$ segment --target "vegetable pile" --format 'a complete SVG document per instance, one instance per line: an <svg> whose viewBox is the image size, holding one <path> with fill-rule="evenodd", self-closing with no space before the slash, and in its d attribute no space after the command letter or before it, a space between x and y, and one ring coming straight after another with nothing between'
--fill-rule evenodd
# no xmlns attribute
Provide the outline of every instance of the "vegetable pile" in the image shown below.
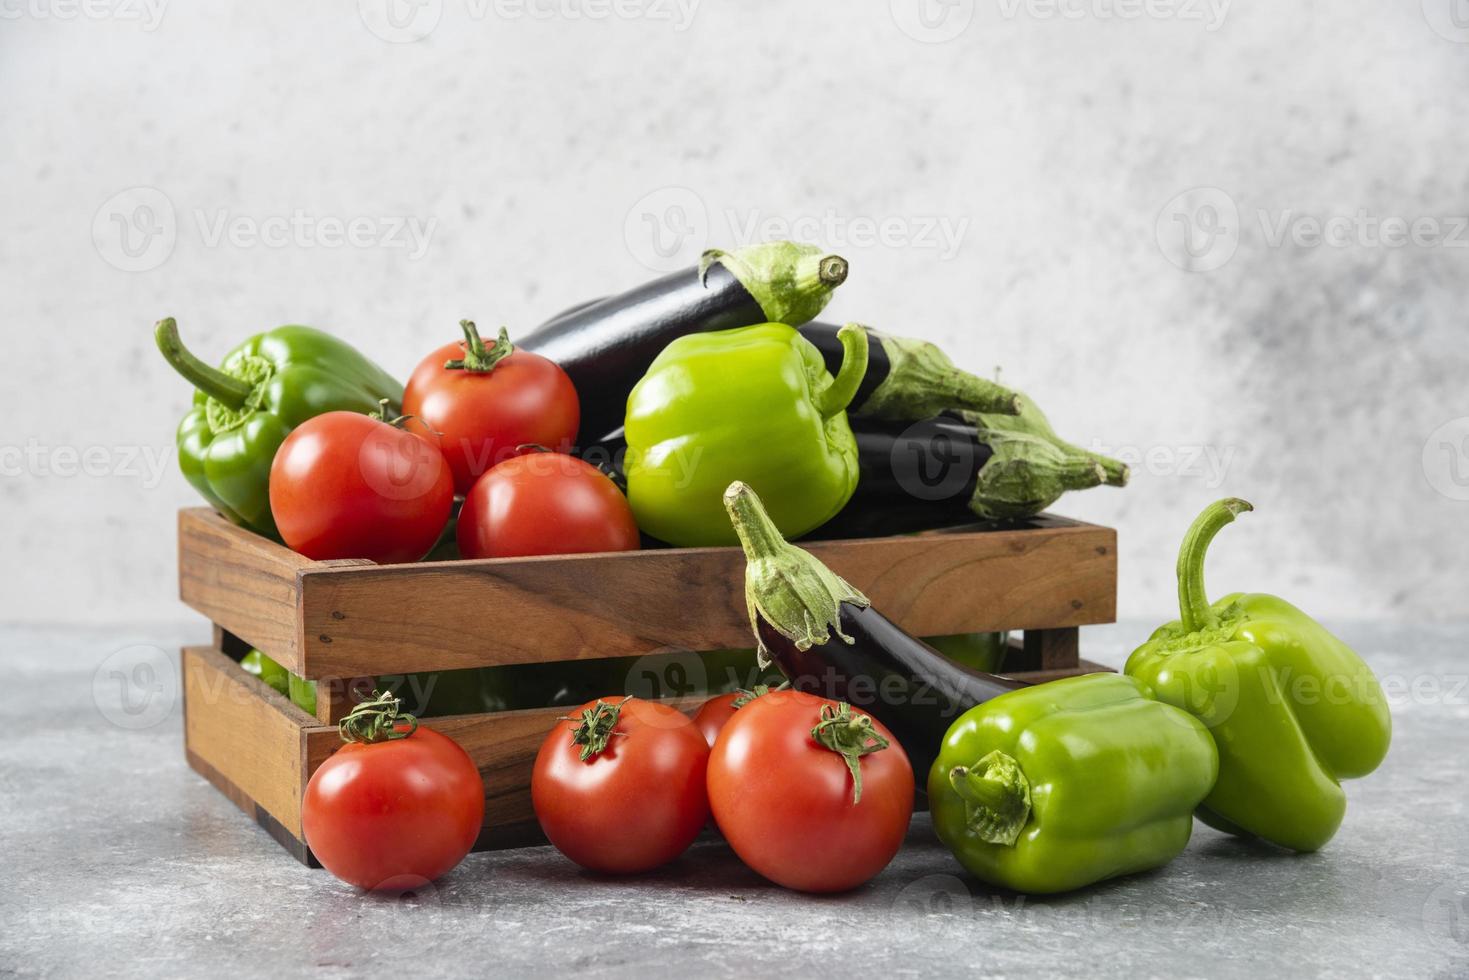
<svg viewBox="0 0 1469 980"><path fill-rule="evenodd" d="M847 261L811 245L777 242L705 254L698 266L569 309L518 337L503 326L489 344L469 319L422 358L405 386L345 342L305 326L283 326L245 339L212 368L187 350L171 317L154 328L162 356L196 391L176 436L183 475L227 519L316 560L459 561L697 546L740 546L753 649L700 653L706 701L690 710L627 694L629 661L610 659L371 677L375 690L339 724L344 746L313 775L302 801L307 843L337 877L365 889L412 887L448 872L472 849L484 822L484 785L468 753L417 719L554 705L567 709L542 742L531 777L531 799L545 837L568 858L595 873L637 874L678 859L711 824L750 869L789 889L825 893L856 888L882 871L902 846L916 802L929 805L935 833L967 871L988 884L1037 894L1063 891L1166 864L1187 846L1195 816L1218 829L1299 851L1319 850L1337 833L1346 808L1339 780L1367 775L1386 757L1392 724L1376 678L1356 654L1294 606L1270 595L1234 593L1210 604L1203 586L1204 555L1216 533L1252 506L1234 497L1209 505L1185 535L1177 565L1181 619L1160 627L1117 674L1093 674L1029 686L1005 675L1005 634L914 638L794 540L886 535L964 524L1022 525L1069 491L1128 483L1126 465L1062 439L1032 397L962 370L930 342L815 321L849 273ZM316 712L316 686L253 649L240 666L307 712Z"/></svg>

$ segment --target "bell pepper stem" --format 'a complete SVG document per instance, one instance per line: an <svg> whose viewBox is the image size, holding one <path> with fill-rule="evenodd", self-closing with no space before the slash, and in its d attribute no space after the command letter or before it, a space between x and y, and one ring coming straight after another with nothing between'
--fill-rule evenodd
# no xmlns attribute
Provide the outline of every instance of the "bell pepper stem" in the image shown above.
<svg viewBox="0 0 1469 980"><path fill-rule="evenodd" d="M965 801L967 821L971 830L985 842L1008 846L1013 845L1029 818L1031 807L1029 783L1015 758L995 749L971 766L957 766L950 770L949 781L957 795Z"/></svg>
<svg viewBox="0 0 1469 980"><path fill-rule="evenodd" d="M1239 498L1226 498L1209 505L1195 520L1186 533L1180 549L1177 566L1178 591L1182 625L1189 634L1214 625L1215 617L1207 597L1204 579L1204 566L1207 549L1215 536L1222 528L1233 522L1238 514L1253 510L1252 504Z"/></svg>
<svg viewBox="0 0 1469 980"><path fill-rule="evenodd" d="M155 341L160 351L171 366L197 389L232 410L239 410L245 406L255 387L248 382L232 376L202 361L186 348L181 340L175 318L167 317L157 322L155 329Z"/></svg>
<svg viewBox="0 0 1469 980"><path fill-rule="evenodd" d="M465 354L463 358L449 360L445 362L444 369L455 370L463 370L474 373L487 373L493 370L497 363L514 351L514 346L510 343L507 327L501 326L496 342L489 346L484 343L473 321L466 319L459 322L465 338Z"/></svg>
<svg viewBox="0 0 1469 980"><path fill-rule="evenodd" d="M837 373L828 386L815 395L814 402L819 413L826 419L846 409L856 395L867 370L869 341L867 328L855 323L847 323L838 332L838 338L843 346L843 361Z"/></svg>

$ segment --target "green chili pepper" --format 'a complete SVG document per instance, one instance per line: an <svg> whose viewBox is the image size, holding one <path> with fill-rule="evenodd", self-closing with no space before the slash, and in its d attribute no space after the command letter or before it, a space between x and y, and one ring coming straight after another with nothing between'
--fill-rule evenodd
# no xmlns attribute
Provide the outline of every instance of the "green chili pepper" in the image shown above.
<svg viewBox="0 0 1469 980"><path fill-rule="evenodd" d="M784 535L797 538L833 517L853 494L858 478L857 446L844 411L856 392L866 368L868 338L865 329L851 323L839 332L847 354L836 377L827 373L820 352L789 325L771 323L679 338L665 348L629 396L626 421L628 498L641 529L654 537L679 546L729 545L737 542L723 504L724 489L737 479L751 485L768 503L768 512Z"/></svg>
<svg viewBox="0 0 1469 980"><path fill-rule="evenodd" d="M927 781L934 829L964 867L985 882L1027 893L1053 893L1164 865L1180 853L1190 838L1193 810L1213 786L1218 768L1216 749L1202 722L1159 700L1136 679L1117 674L1094 674L1064 679L1007 693L967 711L950 727Z"/></svg>
<svg viewBox="0 0 1469 980"><path fill-rule="evenodd" d="M179 465L187 481L229 520L266 535L276 536L269 504L269 473L276 451L293 428L312 417L331 411L375 412L384 398L395 415L400 408L403 390L398 382L347 343L307 326L283 326L248 338L226 356L217 370L197 358L183 346L173 317L158 322L154 338L167 361L196 388L193 407L180 422L177 435Z"/></svg>
<svg viewBox="0 0 1469 980"><path fill-rule="evenodd" d="M1197 812L1201 820L1226 832L1255 836L1298 851L1314 851L1332 839L1345 813L1345 796L1337 780L1364 776L1374 770L1387 754L1391 735L1391 718L1381 689L1371 670L1351 649L1294 606L1272 595L1233 593L1211 605L1206 598L1203 573L1206 550L1217 532L1252 505L1232 497L1208 506L1185 534L1177 567L1181 619L1164 625L1130 656L1124 671L1151 685L1161 699L1198 716L1213 734L1221 757L1218 783Z"/></svg>

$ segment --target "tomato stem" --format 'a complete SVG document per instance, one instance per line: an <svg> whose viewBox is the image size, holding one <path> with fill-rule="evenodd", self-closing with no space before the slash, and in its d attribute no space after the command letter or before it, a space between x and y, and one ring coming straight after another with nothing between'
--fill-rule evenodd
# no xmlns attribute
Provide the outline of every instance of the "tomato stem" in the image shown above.
<svg viewBox="0 0 1469 980"><path fill-rule="evenodd" d="M625 735L626 733L613 730L620 719L621 708L631 697L615 704L598 700L590 711L584 710L580 716L563 716L561 720L579 722L572 734L572 744L581 746L579 760L586 762L604 751L612 735Z"/></svg>
<svg viewBox="0 0 1469 980"><path fill-rule="evenodd" d="M460 320L460 325L465 337L465 354L463 358L446 361L444 369L463 370L474 373L487 373L493 370L498 362L512 353L514 348L509 339L507 327L501 326L496 343L487 347L480 336L476 326L471 320Z"/></svg>
<svg viewBox="0 0 1469 980"><path fill-rule="evenodd" d="M399 712L401 701L389 691L375 691L369 700L359 703L339 722L339 733L343 742L350 743L355 742L367 744L407 738L417 730L418 722L414 715ZM400 730L399 724L407 724L407 730Z"/></svg>
<svg viewBox="0 0 1469 980"><path fill-rule="evenodd" d="M889 747L889 741L875 730L871 718L864 714L853 714L847 701L834 704L822 704L819 723L811 729L811 736L818 744L842 756L852 776L854 785L853 804L859 804L862 793L860 757Z"/></svg>

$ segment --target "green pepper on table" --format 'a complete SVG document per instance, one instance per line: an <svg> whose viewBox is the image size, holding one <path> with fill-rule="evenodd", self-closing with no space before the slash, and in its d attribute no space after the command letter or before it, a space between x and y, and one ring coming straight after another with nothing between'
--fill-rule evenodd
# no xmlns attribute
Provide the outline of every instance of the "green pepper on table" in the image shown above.
<svg viewBox="0 0 1469 980"><path fill-rule="evenodd" d="M625 430L627 495L640 527L651 536L678 546L732 545L737 539L724 510L723 492L735 479L745 482L770 501L769 514L786 537L798 537L833 517L852 495L858 480L857 447L845 413L866 371L868 339L865 329L850 323L839 332L846 353L839 373L830 376L818 350L789 325L771 323L681 337L664 348L628 398Z"/></svg>
<svg viewBox="0 0 1469 980"><path fill-rule="evenodd" d="M1067 891L1105 879L1158 867L1178 856L1190 838L1193 810L1213 786L1219 765L1215 747L1204 725L1187 713L1158 700L1135 678L1107 673L1068 678L1006 693L967 711L949 728L927 780L934 829L966 869L987 883L1033 894Z"/></svg>
<svg viewBox="0 0 1469 980"><path fill-rule="evenodd" d="M1236 835L1252 835L1298 851L1314 851L1330 841L1345 813L1345 796L1337 780L1365 776L1385 758L1391 738L1391 717L1375 675L1351 649L1296 607L1272 595L1231 593L1210 605L1204 588L1205 551L1218 531L1253 506L1233 497L1212 504L1201 513L1183 539L1177 569L1181 618L1160 628L1128 658L1124 671L1150 685L1161 699L1198 716L1214 735L1220 755L1220 779L1197 813L1205 823Z"/></svg>
<svg viewBox="0 0 1469 980"><path fill-rule="evenodd" d="M403 386L346 342L307 326L283 326L250 337L227 354L218 369L207 364L185 349L173 317L158 322L154 339L167 362L196 388L192 409L183 418L177 431L178 459L183 475L208 502L233 522L274 538L276 533L269 502L269 476L274 454L291 430L308 419L330 411L379 412L384 398L395 415L401 405Z"/></svg>

